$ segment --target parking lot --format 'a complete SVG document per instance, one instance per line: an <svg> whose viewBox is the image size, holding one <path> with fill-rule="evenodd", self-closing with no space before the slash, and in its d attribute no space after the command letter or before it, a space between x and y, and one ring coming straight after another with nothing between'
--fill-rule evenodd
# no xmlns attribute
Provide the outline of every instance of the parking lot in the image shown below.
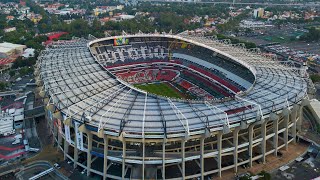
<svg viewBox="0 0 320 180"><path fill-rule="evenodd" d="M272 45L264 46L264 49L273 53L278 54L279 54L285 57L289 57L294 60L298 62L304 62L308 60L308 59L312 59L319 60L320 58L320 57L318 54L307 52L308 49L304 47L308 46L309 45L304 46L298 45L293 45L295 48L290 47L283 45L278 44L276 45ZM319 44L315 45L318 46Z"/></svg>
<svg viewBox="0 0 320 180"><path fill-rule="evenodd" d="M24 147L21 134L20 134L18 133L13 135L5 137L0 137L0 156L1 162L0 160L0 165L7 162L7 161L11 161L10 162L23 155L24 155L25 152ZM17 136L21 136L21 139L20 137L19 141L17 141L15 140L19 138L16 138Z"/></svg>
<svg viewBox="0 0 320 180"><path fill-rule="evenodd" d="M320 177L320 159L319 148L315 147L316 146L312 146L308 149L308 153L301 158L301 159L297 158L294 162L286 166L281 167L286 170L281 171L280 169L273 172L272 175L272 179L277 180L282 180L286 179L291 180L291 179L304 180L309 180L315 178Z"/></svg>

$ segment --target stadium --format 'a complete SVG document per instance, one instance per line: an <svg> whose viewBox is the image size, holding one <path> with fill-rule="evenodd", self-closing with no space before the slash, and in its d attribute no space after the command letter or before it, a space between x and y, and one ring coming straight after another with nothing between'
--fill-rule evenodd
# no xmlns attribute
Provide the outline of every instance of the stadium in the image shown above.
<svg viewBox="0 0 320 180"><path fill-rule="evenodd" d="M302 107L308 104L308 93L312 90L305 66L294 66L286 61L280 62L271 56L265 55L257 49L246 49L243 44L231 44L229 40L219 40L214 37L207 37L184 33L176 35L163 33L147 34L139 34L116 36L90 40L78 39L53 43L40 53L35 70L39 94L44 100L48 125L52 130L57 147L63 152L65 158L73 161L75 167L79 168L88 175L98 175L106 179L184 179L222 177L224 171L233 171L237 173L240 168L252 167L260 163L266 163L266 155L277 155L288 150L289 143L295 143L297 134L301 130L302 118L301 119Z"/></svg>

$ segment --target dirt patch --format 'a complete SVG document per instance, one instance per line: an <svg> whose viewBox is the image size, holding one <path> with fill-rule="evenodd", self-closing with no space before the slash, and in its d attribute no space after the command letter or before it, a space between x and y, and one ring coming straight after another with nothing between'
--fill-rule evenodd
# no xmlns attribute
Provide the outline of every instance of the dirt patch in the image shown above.
<svg viewBox="0 0 320 180"><path fill-rule="evenodd" d="M63 158L63 153L57 150L57 147L54 147L53 144L53 137L50 131L47 126L47 121L45 117L41 117L36 119L37 132L41 143L42 148L40 153L30 158L23 161L23 164L29 163L34 161L43 160L48 161L52 163L54 163L62 161L64 157Z"/></svg>
<svg viewBox="0 0 320 180"><path fill-rule="evenodd" d="M22 163L25 165L34 161L44 161L42 160L48 161L52 163L54 163L62 161L64 157L63 158L63 153L59 152L56 147L53 147L53 145L47 145L43 147L40 153L31 158L24 160Z"/></svg>

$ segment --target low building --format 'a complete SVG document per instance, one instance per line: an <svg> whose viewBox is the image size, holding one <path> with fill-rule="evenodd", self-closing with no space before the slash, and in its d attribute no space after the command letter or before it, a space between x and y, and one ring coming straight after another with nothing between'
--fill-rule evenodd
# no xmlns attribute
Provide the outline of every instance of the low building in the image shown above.
<svg viewBox="0 0 320 180"><path fill-rule="evenodd" d="M14 129L14 120L13 116L11 116L7 113L3 111L1 111L0 116L0 135L1 135L5 136L13 134L15 132Z"/></svg>
<svg viewBox="0 0 320 180"><path fill-rule="evenodd" d="M5 107L1 108L0 115L0 135L9 135L14 133L15 131L15 129L21 129L23 124L24 114L24 106L23 102L15 102Z"/></svg>
<svg viewBox="0 0 320 180"><path fill-rule="evenodd" d="M6 19L8 21L14 20L14 16L7 16Z"/></svg>
<svg viewBox="0 0 320 180"><path fill-rule="evenodd" d="M6 33L14 31L16 31L16 27L8 27L10 28L5 28L4 31Z"/></svg>
<svg viewBox="0 0 320 180"><path fill-rule="evenodd" d="M6 55L5 57L11 56L12 55L21 54L25 51L23 50L26 49L26 45L15 44L6 42L2 43L0 43L0 54L2 54Z"/></svg>
<svg viewBox="0 0 320 180"><path fill-rule="evenodd" d="M9 57L9 56L14 54L14 49L6 47L1 47L0 45L0 58L5 58Z"/></svg>
<svg viewBox="0 0 320 180"><path fill-rule="evenodd" d="M134 15L130 15L122 14L119 13L117 14L111 18L110 17L110 21L117 21L115 22L126 20L134 19L136 17Z"/></svg>
<svg viewBox="0 0 320 180"><path fill-rule="evenodd" d="M255 9L253 12L253 17L256 18L262 18L264 14L264 9L262 8L257 8L259 9Z"/></svg>
<svg viewBox="0 0 320 180"><path fill-rule="evenodd" d="M271 27L274 25L267 24L261 21L254 21L246 20L242 20L239 25L242 28L257 29L262 28Z"/></svg>
<svg viewBox="0 0 320 180"><path fill-rule="evenodd" d="M11 68L12 64L16 59L18 56L22 55L26 47L25 45L15 44L4 42L5 43L0 43L0 73L4 72L3 71Z"/></svg>
<svg viewBox="0 0 320 180"><path fill-rule="evenodd" d="M26 48L28 49L25 49L23 54L22 55L23 59L24 58L34 57L35 53L35 49L31 48Z"/></svg>
<svg viewBox="0 0 320 180"><path fill-rule="evenodd" d="M34 24L37 24L41 19L42 21L42 15L33 13L29 13L28 15L27 13L27 18L31 20Z"/></svg>
<svg viewBox="0 0 320 180"><path fill-rule="evenodd" d="M11 56L7 58L0 58L0 74L2 74L2 72L11 68L14 61L16 60L17 56Z"/></svg>
<svg viewBox="0 0 320 180"><path fill-rule="evenodd" d="M101 25L105 25L109 20L110 22L110 18L108 17L107 17L100 19L100 21Z"/></svg>

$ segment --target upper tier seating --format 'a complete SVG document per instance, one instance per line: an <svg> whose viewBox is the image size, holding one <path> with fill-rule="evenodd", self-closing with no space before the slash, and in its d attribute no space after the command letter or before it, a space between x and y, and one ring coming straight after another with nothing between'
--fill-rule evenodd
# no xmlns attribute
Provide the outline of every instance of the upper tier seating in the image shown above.
<svg viewBox="0 0 320 180"><path fill-rule="evenodd" d="M135 84L138 83L144 83L156 81L171 81L180 74L179 73L179 72L172 69L161 69L163 70L156 69L152 69L136 70L132 69L132 70L124 72L125 71L120 71L115 73L117 77L121 78L122 79L127 82Z"/></svg>

